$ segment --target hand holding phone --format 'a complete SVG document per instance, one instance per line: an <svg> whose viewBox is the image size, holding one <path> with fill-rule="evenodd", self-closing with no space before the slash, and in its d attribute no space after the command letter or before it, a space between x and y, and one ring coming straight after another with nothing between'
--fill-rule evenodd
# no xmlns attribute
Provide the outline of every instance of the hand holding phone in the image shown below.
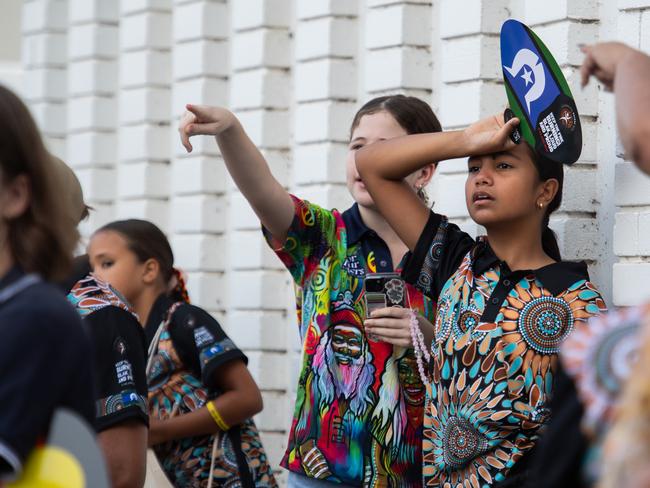
<svg viewBox="0 0 650 488"><path fill-rule="evenodd" d="M365 292L364 294L366 306L366 317L370 317L370 314L375 310L388 307L396 307L403 308L407 306L406 301L406 284L398 273L377 273L367 274L364 283Z"/></svg>

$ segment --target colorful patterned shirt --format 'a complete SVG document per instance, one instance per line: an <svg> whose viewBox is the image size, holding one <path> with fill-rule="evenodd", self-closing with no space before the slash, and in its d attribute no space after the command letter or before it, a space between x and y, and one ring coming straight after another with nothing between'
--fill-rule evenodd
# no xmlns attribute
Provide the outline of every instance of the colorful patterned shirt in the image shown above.
<svg viewBox="0 0 650 488"><path fill-rule="evenodd" d="M330 482L358 486L388 486L411 487L421 486L421 453L424 388L419 377L413 351L368 339L362 326L365 315L364 280L368 273L392 271L392 261L386 244L362 222L357 204L341 214L336 210L329 211L294 197L295 217L284 243L277 243L267 234L268 240L292 275L299 290L298 315L303 354L296 404L286 453L281 465L293 472ZM434 303L410 285L405 288L408 305L432 321L434 312Z"/></svg>
<svg viewBox="0 0 650 488"><path fill-rule="evenodd" d="M220 368L232 361L248 361L243 353L224 332L216 320L201 308L185 303L175 303L163 293L154 303L145 327L148 346L155 341L151 350L152 359L148 373L150 416L155 419L166 420L174 416L187 414L204 407L208 402L222 394L216 383ZM278 488L269 464L254 421L250 418L240 424L232 426L226 431L220 430L213 434L176 439L155 446L154 450L168 479L177 487L208 486L212 476L212 486L251 488Z"/></svg>
<svg viewBox="0 0 650 488"><path fill-rule="evenodd" d="M555 479L559 482L574 476L579 476L579 482L586 486L595 485L597 480L617 475L616 471L626 464L622 460L632 452L642 452L635 446L636 436L623 429L610 436L607 452L603 453L606 436L610 434L621 405L624 389L636 366L642 345L647 342L650 323L650 304L619 310L590 320L588 327L580 327L563 343L560 355L561 363L573 387L558 391L552 402L554 414L540 443L541 450L537 450L539 471L543 471L545 462L553 462L556 467ZM560 462L568 455L576 460L573 464ZM620 478L606 486L627 485ZM573 456L567 450L572 447L577 451ZM641 367L643 374L641 381L646 381L645 370ZM571 407L577 403L579 408ZM575 466L582 466L581 471Z"/></svg>
<svg viewBox="0 0 650 488"><path fill-rule="evenodd" d="M511 271L506 263L498 259L484 237L475 242L443 217L433 212L405 272L407 279L416 282L431 295L439 297L432 353L432 383L428 385L424 419L423 472L425 486L490 486L523 475L523 462L517 463L535 444L539 428L549 417L548 403L553 389L553 377L559 346L578 323L605 310L605 303L589 279L585 263L559 262L534 270Z"/></svg>

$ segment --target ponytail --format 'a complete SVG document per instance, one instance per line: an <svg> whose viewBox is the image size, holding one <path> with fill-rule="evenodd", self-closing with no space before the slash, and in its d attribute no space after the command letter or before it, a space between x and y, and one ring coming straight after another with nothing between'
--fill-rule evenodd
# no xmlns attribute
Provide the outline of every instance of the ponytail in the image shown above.
<svg viewBox="0 0 650 488"><path fill-rule="evenodd" d="M169 284L170 288L168 292L168 296L176 302L181 301L186 303L190 303L190 300L186 285L186 282L181 271L177 268L173 267L172 270L172 277Z"/></svg>
<svg viewBox="0 0 650 488"><path fill-rule="evenodd" d="M544 219L542 233L542 246L544 251L547 255L553 259L558 262L562 260L560 251L556 236L553 230L548 226L549 220L548 214Z"/></svg>
<svg viewBox="0 0 650 488"><path fill-rule="evenodd" d="M560 251L556 235L549 226L550 216L554 212L561 206L564 177L563 164L561 163L549 160L537 154L527 145L533 162L538 172L541 181L546 181L550 179L555 179L558 183L558 188L556 193L551 201L546 208L544 216L541 223L542 231L542 247L544 251L549 257L558 262L562 260Z"/></svg>

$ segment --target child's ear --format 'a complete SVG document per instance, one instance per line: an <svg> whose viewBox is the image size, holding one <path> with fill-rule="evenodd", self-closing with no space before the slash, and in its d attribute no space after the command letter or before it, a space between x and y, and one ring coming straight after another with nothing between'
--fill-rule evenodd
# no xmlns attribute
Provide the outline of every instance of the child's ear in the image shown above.
<svg viewBox="0 0 650 488"><path fill-rule="evenodd" d="M541 194L538 198L538 201L544 204L544 206L548 206L555 197L559 189L559 183L557 179L552 178L542 182L542 189Z"/></svg>
<svg viewBox="0 0 650 488"><path fill-rule="evenodd" d="M421 169L416 180L416 184L422 186L427 186L431 180L437 168L437 163L433 163Z"/></svg>
<svg viewBox="0 0 650 488"><path fill-rule="evenodd" d="M17 176L11 181L4 184L0 193L0 216L6 220L12 220L18 218L26 212L30 204L31 194L31 188L29 179L27 175L22 174Z"/></svg>
<svg viewBox="0 0 650 488"><path fill-rule="evenodd" d="M160 266L157 260L150 258L144 263L144 267L143 282L148 285L156 282L160 274Z"/></svg>

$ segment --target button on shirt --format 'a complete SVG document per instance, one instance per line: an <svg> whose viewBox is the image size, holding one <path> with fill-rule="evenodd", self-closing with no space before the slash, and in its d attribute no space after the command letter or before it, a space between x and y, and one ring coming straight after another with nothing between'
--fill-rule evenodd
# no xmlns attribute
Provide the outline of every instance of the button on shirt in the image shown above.
<svg viewBox="0 0 650 488"><path fill-rule="evenodd" d="M510 270L505 262L499 260L484 237L475 242L444 217L433 212L404 273L409 279L415 281L432 296L439 296L432 353L432 383L427 390L424 423L423 457L425 486L490 486L522 474L523 457L535 444L539 428L550 417L549 402L559 347L577 325L605 310L605 305L598 291L589 280L585 263L558 262L536 270Z"/></svg>

